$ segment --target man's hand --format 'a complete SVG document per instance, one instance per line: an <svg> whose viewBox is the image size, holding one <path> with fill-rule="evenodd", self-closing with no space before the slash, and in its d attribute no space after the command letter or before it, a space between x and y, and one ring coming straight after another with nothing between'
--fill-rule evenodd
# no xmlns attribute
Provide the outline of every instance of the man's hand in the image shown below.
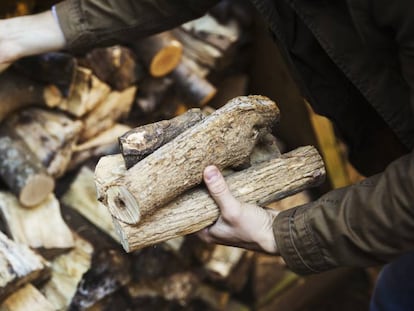
<svg viewBox="0 0 414 311"><path fill-rule="evenodd" d="M16 60L22 57L46 52L55 51L61 49L65 46L65 39L63 34L57 21L53 16L51 10L40 14L12 18L8 19L0 20L0 67L4 67Z"/></svg>
<svg viewBox="0 0 414 311"><path fill-rule="evenodd" d="M232 195L222 175L215 166L208 166L204 171L204 181L211 195L221 210L221 215L215 224L200 231L198 235L203 241L233 246L274 254L278 253L272 227L273 221L277 213L269 209L265 209L255 205L241 203Z"/></svg>

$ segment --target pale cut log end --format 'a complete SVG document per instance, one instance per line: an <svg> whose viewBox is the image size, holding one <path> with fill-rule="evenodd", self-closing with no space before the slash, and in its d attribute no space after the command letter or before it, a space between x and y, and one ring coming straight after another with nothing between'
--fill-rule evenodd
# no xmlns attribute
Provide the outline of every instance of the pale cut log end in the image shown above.
<svg viewBox="0 0 414 311"><path fill-rule="evenodd" d="M53 108L57 106L61 103L63 98L61 93L59 89L55 86L53 85L49 85L44 89L43 96L46 106Z"/></svg>
<svg viewBox="0 0 414 311"><path fill-rule="evenodd" d="M122 246L125 251L125 252L130 253L131 251L131 249L129 243L128 238L125 234L124 229L123 231L121 224L120 226L119 220L114 217L113 216L112 220L115 231Z"/></svg>
<svg viewBox="0 0 414 311"><path fill-rule="evenodd" d="M164 76L168 74L176 68L180 62L183 52L183 47L181 43L177 40L173 40L170 44L162 49L156 54L151 62L149 72L154 77L160 77Z"/></svg>
<svg viewBox="0 0 414 311"><path fill-rule="evenodd" d="M125 187L121 186L113 186L107 189L107 206L112 216L121 221L127 224L136 224L140 221L141 217L138 203L134 197Z"/></svg>
<svg viewBox="0 0 414 311"><path fill-rule="evenodd" d="M39 204L47 198L49 194L53 192L55 185L54 179L47 175L42 174L34 175L29 178L25 186L21 191L19 196L19 200L21 204L27 207L31 207L35 206Z"/></svg>

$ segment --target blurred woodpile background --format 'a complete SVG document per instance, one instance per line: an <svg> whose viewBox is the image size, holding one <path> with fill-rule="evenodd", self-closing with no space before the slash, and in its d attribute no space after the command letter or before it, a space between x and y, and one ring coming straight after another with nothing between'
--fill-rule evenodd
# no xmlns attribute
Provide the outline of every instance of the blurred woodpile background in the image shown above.
<svg viewBox="0 0 414 311"><path fill-rule="evenodd" d="M287 151L302 145L312 144L318 146L327 164L328 182L316 192L304 192L271 205L280 210L308 202L321 192L334 187L346 185L360 178L348 165L330 124L311 113L298 93L265 29L246 1L223 1L207 15L168 32L116 46L94 49L81 56L59 52L29 57L18 61L0 75L0 172L3 182L0 193L0 212L2 219L0 254L0 310L260 310L366 310L369 296L370 280L363 271L343 269L309 277L298 276L287 269L282 259L231 247L205 244L193 235L175 239L126 254L120 245L108 212L97 204L93 172L97 161L101 156L119 152L118 137L132 128L181 115L192 108L199 108L207 114L222 106L231 98L252 93L264 95L276 100L281 109L282 121L275 131L280 149ZM53 1L31 0L2 0L0 13L3 18L28 14L49 8Z"/></svg>

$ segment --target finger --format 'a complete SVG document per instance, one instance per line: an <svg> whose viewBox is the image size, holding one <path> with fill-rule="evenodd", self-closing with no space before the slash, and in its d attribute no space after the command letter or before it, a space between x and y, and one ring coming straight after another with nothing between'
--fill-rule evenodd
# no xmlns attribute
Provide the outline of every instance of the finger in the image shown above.
<svg viewBox="0 0 414 311"><path fill-rule="evenodd" d="M224 178L216 166L207 166L204 171L204 180L207 187L211 195L219 207L221 212L222 217L227 221L234 222L238 220L241 210L241 205L239 201L232 195Z"/></svg>
<svg viewBox="0 0 414 311"><path fill-rule="evenodd" d="M196 233L199 238L203 241L209 243L215 243L213 242L214 238L212 236L209 231L209 227L207 227L201 230Z"/></svg>

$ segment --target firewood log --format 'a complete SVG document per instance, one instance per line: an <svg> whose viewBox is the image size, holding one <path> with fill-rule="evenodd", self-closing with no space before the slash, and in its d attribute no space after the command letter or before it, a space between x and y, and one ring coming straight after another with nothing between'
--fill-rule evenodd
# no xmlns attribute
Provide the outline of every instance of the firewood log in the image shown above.
<svg viewBox="0 0 414 311"><path fill-rule="evenodd" d="M16 291L5 300L0 306L0 310L5 311L25 311L29 310L34 311L54 311L56 310L53 306L39 290L30 283L24 286Z"/></svg>
<svg viewBox="0 0 414 311"><path fill-rule="evenodd" d="M169 93L173 84L173 80L170 76L166 76L161 78L147 77L142 81L139 86L139 90L137 94L136 103L140 110L146 114L154 113L161 105L163 101Z"/></svg>
<svg viewBox="0 0 414 311"><path fill-rule="evenodd" d="M77 117L81 117L83 116L94 108L107 97L110 92L110 88L108 85L97 78L90 69L78 66L74 78L73 83L67 91L68 95L66 99L60 102L57 106L60 109L68 112Z"/></svg>
<svg viewBox="0 0 414 311"><path fill-rule="evenodd" d="M16 291L21 286L30 282L39 282L48 278L50 273L48 263L41 257L24 245L16 243L9 239L0 231L0 300L2 300L8 295Z"/></svg>
<svg viewBox="0 0 414 311"><path fill-rule="evenodd" d="M31 79L42 83L56 85L63 94L64 96L68 96L70 89L73 84L76 72L77 64L77 59L70 54L59 52L49 52L51 53L46 53L22 58L18 60L13 64L13 68L22 73Z"/></svg>
<svg viewBox="0 0 414 311"><path fill-rule="evenodd" d="M173 71L171 75L174 79L175 83L177 87L177 92L189 106L194 106L201 107L210 101L216 94L217 90L209 81L196 71L194 69L184 57L181 62Z"/></svg>
<svg viewBox="0 0 414 311"><path fill-rule="evenodd" d="M223 51L226 51L232 47L240 38L240 27L237 22L233 19L228 20L225 25L219 23L214 17L209 14L207 14L199 18L186 23L180 26L180 29L187 32L193 36L198 38L210 44Z"/></svg>
<svg viewBox="0 0 414 311"><path fill-rule="evenodd" d="M59 112L46 110L37 108L29 108L18 112L14 114L7 119L6 123L27 145L40 161L50 175L55 178L60 177L66 172L76 141L77 141L83 126L81 121L73 121L64 114Z"/></svg>
<svg viewBox="0 0 414 311"><path fill-rule="evenodd" d="M203 264L204 268L211 274L214 279L227 279L234 268L240 262L242 258L247 252L245 249L220 245L216 245L213 250L208 261Z"/></svg>
<svg viewBox="0 0 414 311"><path fill-rule="evenodd" d="M44 85L38 82L31 80L23 75L21 75L12 70L8 70L0 75L0 121L4 120L10 113L24 107L31 105L45 105L49 107L56 107L62 100L62 94L56 86L50 85Z"/></svg>
<svg viewBox="0 0 414 311"><path fill-rule="evenodd" d="M81 168L81 169L70 186L67 192L61 198L62 203L78 212L96 226L111 237L116 241L120 240L116 233L113 224L111 215L105 207L96 199L97 195L94 183L94 174L92 170L85 166Z"/></svg>
<svg viewBox="0 0 414 311"><path fill-rule="evenodd" d="M244 163L249 156L260 135L260 130L267 128L278 119L279 111L275 103L262 96L237 97L226 105L173 140L163 146L128 170L118 179L109 184L105 183L105 187L99 194L98 199L108 208L114 217L128 224L136 224L143 218L151 214L168 201L202 181L202 171L207 165L214 164L221 168ZM107 170L101 161L96 168L100 170ZM102 184L98 177L97 182Z"/></svg>
<svg viewBox="0 0 414 311"><path fill-rule="evenodd" d="M83 118L84 127L80 137L80 142L84 142L94 137L115 125L117 121L128 114L130 110L135 97L135 95L137 88L132 86L120 92L116 91L112 91L106 98Z"/></svg>
<svg viewBox="0 0 414 311"><path fill-rule="evenodd" d="M118 45L104 48L96 48L86 54L85 57L80 59L80 65L91 69L98 78L111 86L114 90L121 91L131 86L141 79L144 72L139 63L136 62L134 52L126 47Z"/></svg>
<svg viewBox="0 0 414 311"><path fill-rule="evenodd" d="M134 46L138 57L141 59L148 69L149 73L154 77L161 77L166 75L172 71L180 62L183 51L182 43L174 38L174 35L169 31L162 33L139 40Z"/></svg>
<svg viewBox="0 0 414 311"><path fill-rule="evenodd" d="M0 176L14 194L18 197L20 202L25 206L35 206L44 200L54 189L54 179L48 175L45 169L24 141L16 135L12 129L4 125L0 130Z"/></svg>
<svg viewBox="0 0 414 311"><path fill-rule="evenodd" d="M93 247L90 243L74 233L75 240L74 248L70 252L61 255L53 260L51 267L52 274L50 280L41 287L40 290L43 294L52 304L54 308L53 310L67 310L70 305L79 285L83 279L83 275L90 269L92 263Z"/></svg>
<svg viewBox="0 0 414 311"><path fill-rule="evenodd" d="M131 130L122 135L119 139L121 152L124 158L127 169L131 168L134 165L163 145L167 143L189 128L200 122L204 118L200 109L191 109L185 113L172 119L160 121L155 123L151 123Z"/></svg>
<svg viewBox="0 0 414 311"><path fill-rule="evenodd" d="M8 192L0 192L0 209L1 215L6 231L15 242L26 245L37 250L43 255L48 258L64 252L73 247L74 243L72 234L65 222L63 220L60 211L60 206L58 201L52 193L49 197L38 205L29 209L22 206L14 195Z"/></svg>
<svg viewBox="0 0 414 311"><path fill-rule="evenodd" d="M322 159L314 147L301 147L280 157L255 165L248 169L238 172L225 178L234 196L242 201L262 205L277 200L321 183L325 173ZM219 209L213 200L205 189L196 189L184 194L157 210L157 212L135 225L127 224L114 218L115 228L120 236L123 247L128 252L169 239L198 231L216 221L219 216ZM112 184L114 180L124 175L126 170L121 155L102 158L95 171L98 196L106 189L108 184Z"/></svg>
<svg viewBox="0 0 414 311"><path fill-rule="evenodd" d="M73 152L67 169L72 170L76 168L88 159L96 157L100 157L106 155L118 153L120 152L118 138L132 129L129 126L117 123L112 127L102 132L95 137L80 144L73 147Z"/></svg>

